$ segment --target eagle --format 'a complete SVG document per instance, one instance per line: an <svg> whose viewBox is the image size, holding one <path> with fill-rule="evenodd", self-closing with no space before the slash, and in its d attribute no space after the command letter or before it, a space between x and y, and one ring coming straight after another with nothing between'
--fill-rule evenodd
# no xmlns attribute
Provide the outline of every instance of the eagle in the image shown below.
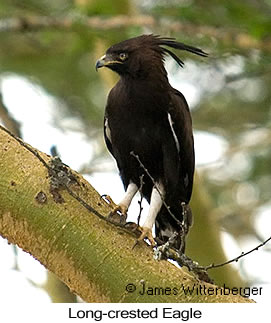
<svg viewBox="0 0 271 323"><path fill-rule="evenodd" d="M125 40L110 47L106 52L96 63L96 70L103 67L107 67L118 74L120 78L108 95L104 118L104 138L108 149L116 161L126 193L120 203L114 207L113 213L119 213L126 215L132 199L139 190L150 205L146 219L143 225L139 227L141 234L139 240L148 239L152 246L156 244L152 234L153 225L155 227L155 240L161 244L166 243L175 234L173 246L177 249L184 251L184 238L192 222L192 215L189 204L191 198L195 165L194 146L191 117L188 105L183 94L170 85L164 63L166 55L170 55L181 68L184 64L181 59L168 48L187 51L205 57L206 53L200 49L178 42L173 38L167 38L149 34Z"/></svg>

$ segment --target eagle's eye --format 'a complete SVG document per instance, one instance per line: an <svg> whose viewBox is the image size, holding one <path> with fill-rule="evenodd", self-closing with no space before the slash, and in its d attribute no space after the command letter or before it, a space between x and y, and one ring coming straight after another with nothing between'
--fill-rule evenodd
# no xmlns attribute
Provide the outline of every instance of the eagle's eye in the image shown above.
<svg viewBox="0 0 271 323"><path fill-rule="evenodd" d="M125 61L128 57L127 53L122 52L122 53L119 54L119 56L120 60Z"/></svg>

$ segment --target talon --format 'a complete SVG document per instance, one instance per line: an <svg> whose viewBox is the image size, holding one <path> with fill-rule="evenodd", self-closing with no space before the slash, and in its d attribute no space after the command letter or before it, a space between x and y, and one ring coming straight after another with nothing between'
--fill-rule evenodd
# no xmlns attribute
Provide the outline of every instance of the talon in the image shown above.
<svg viewBox="0 0 271 323"><path fill-rule="evenodd" d="M111 214L113 215L119 213L117 212L122 213L120 214L126 217L127 217L127 211L128 211L127 207L121 204L117 204L119 205L114 205L113 209L110 213L111 216Z"/></svg>
<svg viewBox="0 0 271 323"><path fill-rule="evenodd" d="M125 224L126 223L127 215L127 207L126 209L123 205L119 204L120 205L115 205L115 206L111 212L109 213L108 218L121 224Z"/></svg>
<svg viewBox="0 0 271 323"><path fill-rule="evenodd" d="M147 227L140 227L140 226L136 229L139 229L141 231L141 235L140 236L137 240L139 243L139 241L143 241L146 237L148 239L151 244L152 248L153 247L157 244L156 243L154 239L152 234L152 230Z"/></svg>
<svg viewBox="0 0 271 323"><path fill-rule="evenodd" d="M109 205L112 209L112 210L107 217L114 221L119 223L124 224L126 223L127 215L128 208L124 205L120 203L121 204L116 205L110 196L106 195L104 197L105 200Z"/></svg>
<svg viewBox="0 0 271 323"><path fill-rule="evenodd" d="M112 209L112 210L109 215L110 216L111 216L118 213L118 212L125 216L127 216L127 213L128 209L126 205L121 204L121 203L117 205L112 199L110 196L105 194L106 195L102 195L102 197L106 202Z"/></svg>
<svg viewBox="0 0 271 323"><path fill-rule="evenodd" d="M103 194L101 197L109 206L114 208L115 206L116 208L116 205L110 196L106 194Z"/></svg>

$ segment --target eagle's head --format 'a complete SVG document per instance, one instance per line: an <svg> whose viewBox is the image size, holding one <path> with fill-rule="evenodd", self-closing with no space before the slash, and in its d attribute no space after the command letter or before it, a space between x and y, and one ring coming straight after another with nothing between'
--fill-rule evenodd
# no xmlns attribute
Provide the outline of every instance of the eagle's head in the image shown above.
<svg viewBox="0 0 271 323"><path fill-rule="evenodd" d="M173 38L164 38L150 34L151 35L144 35L126 40L112 46L107 50L105 55L100 58L96 63L96 69L103 67L107 67L121 75L129 75L134 78L144 78L150 73L152 73L156 70L160 70L160 72L166 73L164 69L164 57L168 54L182 67L184 63L180 59L178 56L168 49L160 46L165 46L181 50L185 50L201 56L207 56L207 54L200 49L178 42Z"/></svg>

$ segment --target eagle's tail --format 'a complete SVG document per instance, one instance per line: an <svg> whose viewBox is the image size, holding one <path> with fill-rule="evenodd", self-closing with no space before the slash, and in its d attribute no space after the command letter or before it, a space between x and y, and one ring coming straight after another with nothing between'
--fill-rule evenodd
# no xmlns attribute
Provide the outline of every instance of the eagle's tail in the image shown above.
<svg viewBox="0 0 271 323"><path fill-rule="evenodd" d="M175 249L180 250L183 254L185 250L185 239L187 235L192 224L192 212L190 207L187 203L177 208L170 208L171 212L170 212L163 206L157 216L155 224L155 231L156 239L159 245L163 244L167 242L169 238L173 237L174 234L177 233L172 245Z"/></svg>

